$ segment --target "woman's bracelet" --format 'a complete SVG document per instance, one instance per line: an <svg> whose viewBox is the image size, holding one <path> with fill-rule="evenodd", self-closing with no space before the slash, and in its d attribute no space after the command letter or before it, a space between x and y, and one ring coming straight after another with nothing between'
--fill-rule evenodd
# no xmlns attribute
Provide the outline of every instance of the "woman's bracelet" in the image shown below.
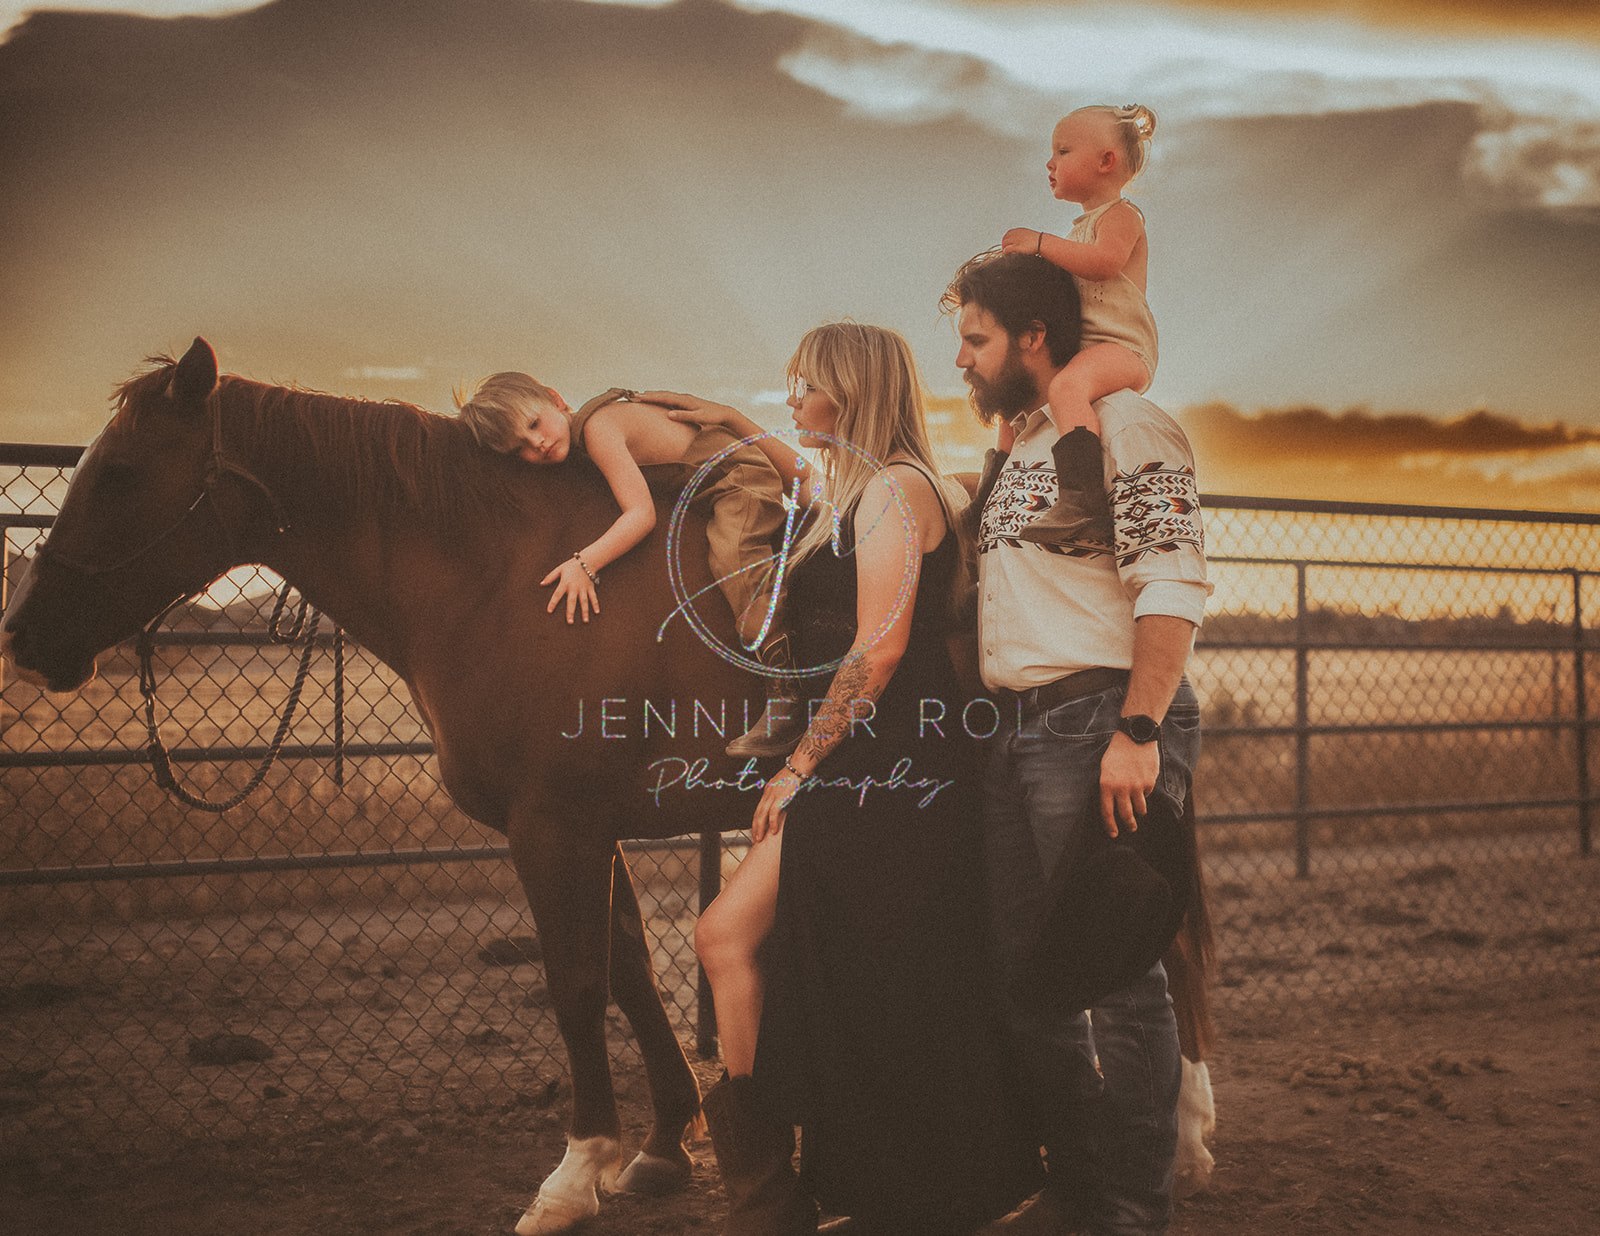
<svg viewBox="0 0 1600 1236"><path fill-rule="evenodd" d="M783 767L788 771L794 774L799 781L804 782L806 778L792 763L790 758L786 756L783 762Z"/></svg>
<svg viewBox="0 0 1600 1236"><path fill-rule="evenodd" d="M1041 231L1036 231L1036 245L1035 256L1042 255L1042 241L1044 233Z"/></svg>
<svg viewBox="0 0 1600 1236"><path fill-rule="evenodd" d="M594 585L598 586L598 578L596 573L590 569L581 557L581 553L575 551L572 557L578 564Z"/></svg>

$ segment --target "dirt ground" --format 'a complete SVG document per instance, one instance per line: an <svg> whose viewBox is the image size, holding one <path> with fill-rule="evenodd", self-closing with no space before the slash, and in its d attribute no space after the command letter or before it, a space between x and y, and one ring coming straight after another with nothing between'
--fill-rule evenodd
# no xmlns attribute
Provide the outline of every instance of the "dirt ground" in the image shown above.
<svg viewBox="0 0 1600 1236"><path fill-rule="evenodd" d="M1600 996L1588 982L1513 994L1443 996L1388 1010L1308 1009L1293 1018L1230 1025L1212 1065L1219 1110L1213 1189L1180 1204L1174 1231L1184 1236L1296 1232L1588 1234L1600 1227ZM482 1236L508 1232L540 1179L560 1159L565 1086L471 1109L377 1121L296 1111L237 1144L179 1144L176 1153L122 1157L76 1151L69 1145L10 1145L0 1152L0 1209L6 1231L41 1236L89 1233L255 1236L404 1232L424 1236ZM716 1233L725 1205L707 1142L698 1141L694 1181L683 1194L652 1202L612 1197L586 1230L596 1236ZM627 1138L635 1147L648 1118L643 1077L631 1070L619 1079Z"/></svg>

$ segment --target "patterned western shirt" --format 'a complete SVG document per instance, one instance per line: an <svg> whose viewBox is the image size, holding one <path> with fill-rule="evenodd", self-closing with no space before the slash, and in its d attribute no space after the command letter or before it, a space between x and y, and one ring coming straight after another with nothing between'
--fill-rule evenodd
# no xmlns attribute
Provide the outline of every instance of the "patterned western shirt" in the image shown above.
<svg viewBox="0 0 1600 1236"><path fill-rule="evenodd" d="M1199 625L1212 587L1206 576L1202 527L1192 450L1180 426L1161 409L1129 391L1120 391L1094 404L1101 421L1105 481L1112 514L1114 545L1091 542L1049 547L1022 540L1017 534L1056 501L1057 483L1051 449L1058 436L1044 408L1023 418L1013 450L982 513L979 536L979 637L981 674L987 687L1023 690L1089 667L1130 668L1132 663L1135 619L1148 614L1172 615Z"/></svg>

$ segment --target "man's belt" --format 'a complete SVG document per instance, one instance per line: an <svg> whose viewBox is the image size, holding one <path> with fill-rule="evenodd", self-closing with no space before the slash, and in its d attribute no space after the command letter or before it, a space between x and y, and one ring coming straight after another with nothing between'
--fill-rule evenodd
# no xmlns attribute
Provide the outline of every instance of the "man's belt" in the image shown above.
<svg viewBox="0 0 1600 1236"><path fill-rule="evenodd" d="M1019 705L1022 719L1026 720L1070 701L1096 694L1113 687L1125 686L1129 678L1129 670L1096 667L1074 672L1054 681L1020 691L1000 687L997 693L999 700L1008 705Z"/></svg>

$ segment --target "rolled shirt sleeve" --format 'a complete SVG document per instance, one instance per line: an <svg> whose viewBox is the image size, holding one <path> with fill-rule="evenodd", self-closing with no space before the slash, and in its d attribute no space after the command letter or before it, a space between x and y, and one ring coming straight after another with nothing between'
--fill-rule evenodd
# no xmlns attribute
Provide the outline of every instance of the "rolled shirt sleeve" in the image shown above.
<svg viewBox="0 0 1600 1236"><path fill-rule="evenodd" d="M1192 450L1179 425L1153 405L1127 392L1102 400L1101 410L1106 431L1107 483L1113 522L1115 563L1123 588L1134 605L1134 618L1153 613L1178 617L1200 626L1213 585L1208 581L1204 551L1204 533Z"/></svg>

